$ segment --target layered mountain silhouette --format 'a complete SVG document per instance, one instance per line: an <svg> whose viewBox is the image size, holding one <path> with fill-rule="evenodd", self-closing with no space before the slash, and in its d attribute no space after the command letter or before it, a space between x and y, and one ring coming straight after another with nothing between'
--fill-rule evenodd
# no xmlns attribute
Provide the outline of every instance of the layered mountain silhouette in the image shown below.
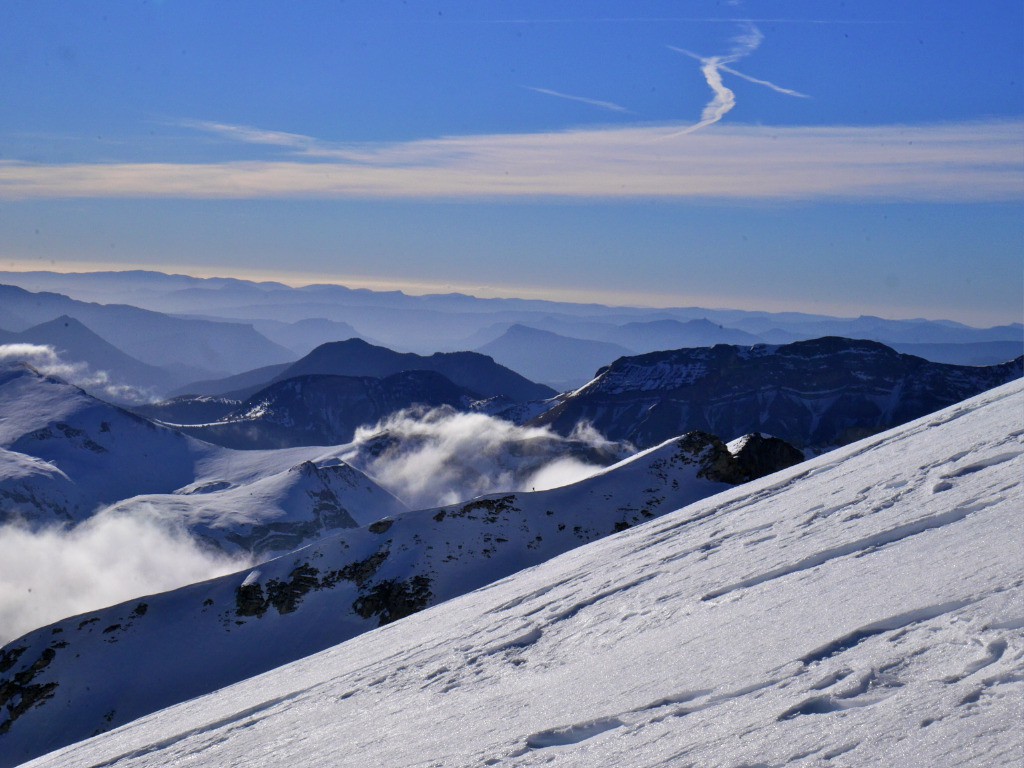
<svg viewBox="0 0 1024 768"><path fill-rule="evenodd" d="M18 331L62 317L74 318L120 350L148 365L171 369L178 376L196 378L203 375L228 374L292 359L294 354L259 334L249 324L177 317L122 304L97 304L78 301L56 293L34 293L9 285L0 285L0 305L7 311L8 323L21 321L21 326L5 326L8 331Z"/></svg>
<svg viewBox="0 0 1024 768"><path fill-rule="evenodd" d="M158 391L164 391L173 373L157 366L146 364L122 351L95 333L74 317L63 315L18 332L0 330L0 344L26 343L51 346L62 360L71 363L84 363L92 373L106 373L112 382Z"/></svg>
<svg viewBox="0 0 1024 768"><path fill-rule="evenodd" d="M323 375L382 378L408 371L431 371L441 374L455 384L477 393L481 398L502 397L518 402L549 398L557 393L554 389L531 381L482 354L471 352L436 353L428 356L399 352L371 344L359 338L352 338L347 340L322 344L307 355L282 369L270 368L264 371L270 375L258 382L259 372L254 371L225 380L201 382L199 386L187 386L172 394L217 395L243 399L251 396L267 385L300 376ZM249 383L241 387L233 386L243 380Z"/></svg>

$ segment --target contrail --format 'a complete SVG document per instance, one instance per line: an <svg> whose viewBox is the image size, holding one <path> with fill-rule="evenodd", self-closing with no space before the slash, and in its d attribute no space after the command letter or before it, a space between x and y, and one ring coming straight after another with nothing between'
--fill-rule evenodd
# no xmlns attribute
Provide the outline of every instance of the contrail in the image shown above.
<svg viewBox="0 0 1024 768"><path fill-rule="evenodd" d="M753 83L763 85L775 91L783 94L801 98L810 98L810 96L798 91L780 86L768 81L753 77L737 70L725 64L720 62L718 66L719 70L736 76ZM706 62L708 58L691 51L674 46L666 46L671 50L688 56L702 63Z"/></svg>
<svg viewBox="0 0 1024 768"><path fill-rule="evenodd" d="M736 100L734 92L725 85L722 79L722 73L726 72L751 82L763 85L780 93L797 97L808 98L806 94L778 86L770 82L746 75L732 68L728 65L748 55L758 47L763 39L762 33L753 24L748 24L746 32L735 37L732 51L726 55L705 57L685 49L669 46L670 49L693 58L701 63L701 71L714 94L712 100L705 106L699 122L665 137L668 138L688 134L718 122L735 106Z"/></svg>
<svg viewBox="0 0 1024 768"><path fill-rule="evenodd" d="M753 83L763 85L779 93L800 98L810 98L810 96L801 92L779 86L771 82L753 77L745 74L725 65L720 65L720 70L731 74Z"/></svg>
<svg viewBox="0 0 1024 768"><path fill-rule="evenodd" d="M528 86L522 86L528 90L547 95L578 102L612 111L624 113L631 113L628 109L612 102L598 100L585 97L571 95L543 88Z"/></svg>

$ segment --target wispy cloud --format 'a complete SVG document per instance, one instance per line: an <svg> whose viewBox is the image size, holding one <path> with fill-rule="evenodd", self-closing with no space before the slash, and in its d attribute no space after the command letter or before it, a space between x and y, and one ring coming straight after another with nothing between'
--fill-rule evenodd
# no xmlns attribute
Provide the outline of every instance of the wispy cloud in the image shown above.
<svg viewBox="0 0 1024 768"><path fill-rule="evenodd" d="M548 428L518 426L498 418L478 413L459 413L447 408L427 409L415 408L397 412L375 425L360 427L341 454L343 460L367 473L388 490L416 509L453 503L483 494L516 490L542 490L579 481L636 451L630 444L609 442L590 426L581 425L568 437L559 436Z"/></svg>
<svg viewBox="0 0 1024 768"><path fill-rule="evenodd" d="M696 132L679 141L663 141L666 125L652 125L543 133L478 135L370 145L328 145L318 142L283 160L199 163L128 163L47 165L0 161L0 199L83 198L281 199L286 198L351 199L692 199L705 198L754 200L875 199L922 201L987 201L1024 199L1024 159L1020 154L1024 120L916 126L793 127L721 126L714 132Z"/></svg>
<svg viewBox="0 0 1024 768"><path fill-rule="evenodd" d="M262 129L249 126L229 124L211 121L189 120L183 120L176 123L181 126L216 135L229 140L246 143L286 147L302 150L313 148L320 143L315 138L299 134Z"/></svg>
<svg viewBox="0 0 1024 768"><path fill-rule="evenodd" d="M64 361L53 346L27 343L0 344L0 364L12 362L22 362L28 364L45 375L58 377L101 396L113 399L120 402L140 403L149 401L152 397L135 387L114 382L106 371L92 371L86 363Z"/></svg>
<svg viewBox="0 0 1024 768"><path fill-rule="evenodd" d="M795 90L783 87L766 80L753 77L721 63L717 66L720 71L728 73L750 82L765 86L772 90L782 94L800 98L810 98L810 96ZM689 50L669 45L669 49L688 56L696 60L703 62L705 58Z"/></svg>
<svg viewBox="0 0 1024 768"><path fill-rule="evenodd" d="M713 93L712 99L704 108L700 121L670 135L670 137L689 134L720 121L730 111L734 108L736 101L735 93L723 83L722 73L727 72L750 82L765 86L777 92L792 96L807 98L805 94L739 72L728 65L747 56L759 47L764 38L759 29L751 23L746 23L743 32L732 39L733 47L728 54L704 57L685 49L669 46L670 49L695 59L701 63L701 71Z"/></svg>
<svg viewBox="0 0 1024 768"><path fill-rule="evenodd" d="M584 97L566 94L550 89L528 86L523 86L528 90L538 93L576 102L577 102L615 112L624 113L630 113L630 111L624 107L613 102L605 101Z"/></svg>

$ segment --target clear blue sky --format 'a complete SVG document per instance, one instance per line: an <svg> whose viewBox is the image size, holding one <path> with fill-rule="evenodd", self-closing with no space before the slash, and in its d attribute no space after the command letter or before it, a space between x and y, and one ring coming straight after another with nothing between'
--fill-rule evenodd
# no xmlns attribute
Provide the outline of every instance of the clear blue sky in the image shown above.
<svg viewBox="0 0 1024 768"><path fill-rule="evenodd" d="M1018 0L971 3L839 1L513 2L56 2L7 0L0 13L0 269L142 267L200 273L470 292L658 305L705 305L948 318L984 325L1022 320L1024 307L1024 7Z"/></svg>

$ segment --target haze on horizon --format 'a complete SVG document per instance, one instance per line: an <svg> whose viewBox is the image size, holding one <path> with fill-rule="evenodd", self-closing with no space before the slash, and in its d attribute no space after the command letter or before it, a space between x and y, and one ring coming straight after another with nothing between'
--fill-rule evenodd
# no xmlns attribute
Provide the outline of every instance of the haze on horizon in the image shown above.
<svg viewBox="0 0 1024 768"><path fill-rule="evenodd" d="M1007 0L974 7L794 0L719 3L636 2L625 12L618 3L439 2L410 8L398 3L202 3L180 0L151 4L15 2L0 7L0 100L0 270L84 271L134 268L305 284L319 281L420 294L445 292L638 306L697 306L953 320L983 326L1019 322L1024 314L1024 164L1023 7Z"/></svg>

